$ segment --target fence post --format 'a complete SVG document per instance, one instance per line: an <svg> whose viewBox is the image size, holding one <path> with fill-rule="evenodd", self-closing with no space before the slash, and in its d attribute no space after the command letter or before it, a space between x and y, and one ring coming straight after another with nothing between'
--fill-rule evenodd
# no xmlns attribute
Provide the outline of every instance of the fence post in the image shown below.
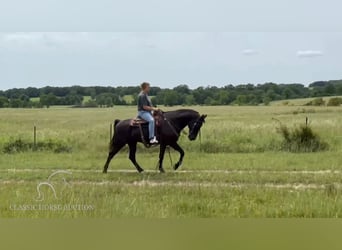
<svg viewBox="0 0 342 250"><path fill-rule="evenodd" d="M36 125L34 125L34 148L36 148L37 139L36 132Z"/></svg>

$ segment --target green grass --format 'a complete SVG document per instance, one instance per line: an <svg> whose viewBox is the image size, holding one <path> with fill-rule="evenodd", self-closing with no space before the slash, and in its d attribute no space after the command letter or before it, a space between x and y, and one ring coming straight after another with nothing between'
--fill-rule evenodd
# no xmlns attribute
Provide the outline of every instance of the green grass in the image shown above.
<svg viewBox="0 0 342 250"><path fill-rule="evenodd" d="M127 158L127 147L115 157L110 166L110 172L106 175L101 173L107 154L110 123L115 119L122 119L136 116L135 107L118 107L103 109L72 109L65 107L45 109L0 109L0 214L4 217L56 218L85 217L159 217L335 217L342 217L341 181L342 177L342 107L307 107L301 108L289 106L234 107L230 106L207 107L197 106L192 108L209 115L203 128L201 141L190 142L184 134L179 140L186 153L184 163L179 172L173 171L167 154L164 163L167 174L159 174L155 169L158 158L158 149L145 150L141 145L138 149L137 160L147 172L139 175ZM307 115L314 131L329 144L329 150L315 153L290 153L279 150L282 139L276 130L279 120L291 128L304 123ZM72 149L71 153L35 152L26 152L15 154L4 154L1 150L6 143L21 138L26 141L33 141L33 125L37 125L37 141L53 140L67 143ZM37 202L37 184L45 180L54 170L71 170L72 175L65 176L70 185L64 185L61 176L56 176L53 182L59 199L55 199L46 186L42 190L46 196L44 202ZM92 205L92 210L25 211L11 210L12 205L22 206L26 204ZM173 163L177 160L178 154L170 150ZM164 111L177 108L163 107Z"/></svg>
<svg viewBox="0 0 342 250"><path fill-rule="evenodd" d="M40 97L32 97L31 96L30 101L35 102L40 102Z"/></svg>
<svg viewBox="0 0 342 250"><path fill-rule="evenodd" d="M92 99L91 96L83 96L83 102L82 103L84 104L88 102L88 101Z"/></svg>
<svg viewBox="0 0 342 250"><path fill-rule="evenodd" d="M133 102L134 99L132 95L126 95L124 96L123 97L124 101L129 104Z"/></svg>
<svg viewBox="0 0 342 250"><path fill-rule="evenodd" d="M284 100L274 101L269 104L272 106L302 106L317 98L321 98L319 97L312 97L308 98L303 98ZM342 97L342 96L329 96L325 97L322 97L322 99L326 102L324 103L328 103L328 102L331 98Z"/></svg>

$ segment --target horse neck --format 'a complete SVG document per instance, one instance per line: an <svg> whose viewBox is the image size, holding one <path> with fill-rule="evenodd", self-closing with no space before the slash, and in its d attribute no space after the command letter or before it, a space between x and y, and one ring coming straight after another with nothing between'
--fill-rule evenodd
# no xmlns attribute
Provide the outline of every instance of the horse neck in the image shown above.
<svg viewBox="0 0 342 250"><path fill-rule="evenodd" d="M182 130L194 119L196 118L194 114L187 114L183 113L185 114L181 114L178 116L176 115L169 119L172 121L172 122L176 127L178 129L181 131Z"/></svg>

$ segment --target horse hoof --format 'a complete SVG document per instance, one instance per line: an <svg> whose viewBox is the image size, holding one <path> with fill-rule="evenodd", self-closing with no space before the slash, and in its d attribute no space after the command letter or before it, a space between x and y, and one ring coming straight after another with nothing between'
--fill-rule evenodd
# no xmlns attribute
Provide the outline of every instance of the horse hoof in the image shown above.
<svg viewBox="0 0 342 250"><path fill-rule="evenodd" d="M174 167L175 172L180 166L180 164L175 164Z"/></svg>
<svg viewBox="0 0 342 250"><path fill-rule="evenodd" d="M103 173L106 174L107 172L107 170L103 170Z"/></svg>
<svg viewBox="0 0 342 250"><path fill-rule="evenodd" d="M165 170L163 168L159 168L160 173L165 173Z"/></svg>
<svg viewBox="0 0 342 250"><path fill-rule="evenodd" d="M139 174L140 173L143 173L144 171L144 169L138 169Z"/></svg>

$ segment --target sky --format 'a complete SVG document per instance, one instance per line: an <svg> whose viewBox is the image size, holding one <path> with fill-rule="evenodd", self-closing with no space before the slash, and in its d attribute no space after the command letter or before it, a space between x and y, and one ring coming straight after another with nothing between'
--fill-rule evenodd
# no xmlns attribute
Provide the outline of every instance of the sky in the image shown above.
<svg viewBox="0 0 342 250"><path fill-rule="evenodd" d="M152 85L164 87L173 87L180 84L187 84L191 87L248 83L257 84L267 82L308 84L317 80L342 79L342 68L339 63L342 56L342 18L339 13L342 3L333 0L321 1L294 0L282 1L261 0L257 1L212 1L192 0L156 1L152 0L140 1L119 1L99 0L95 6L93 1L84 1L44 0L20 1L14 0L4 2L0 11L0 89L27 87L83 85L87 86L96 85L113 86L137 85L143 81L149 81Z"/></svg>

